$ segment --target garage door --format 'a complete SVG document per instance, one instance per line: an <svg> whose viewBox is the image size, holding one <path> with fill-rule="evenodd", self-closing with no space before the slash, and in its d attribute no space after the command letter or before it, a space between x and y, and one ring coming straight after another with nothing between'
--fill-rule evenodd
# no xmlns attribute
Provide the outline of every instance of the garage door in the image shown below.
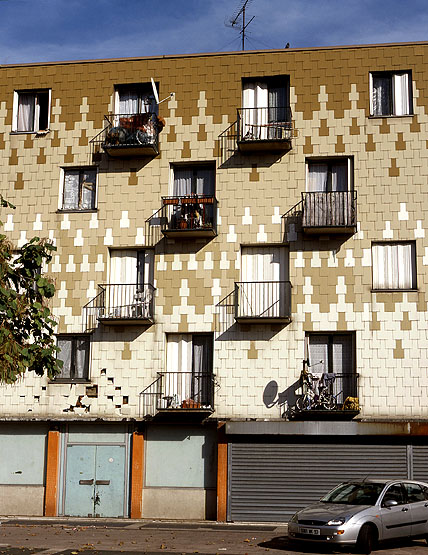
<svg viewBox="0 0 428 555"><path fill-rule="evenodd" d="M412 449L413 457L413 472L412 479L417 480L423 481L428 483L428 446L413 445Z"/></svg>
<svg viewBox="0 0 428 555"><path fill-rule="evenodd" d="M339 482L350 479L361 479L366 476L400 478L407 477L407 445L398 445L288 444L261 444L231 443L229 447L229 470L228 521L285 522L298 510L317 500Z"/></svg>

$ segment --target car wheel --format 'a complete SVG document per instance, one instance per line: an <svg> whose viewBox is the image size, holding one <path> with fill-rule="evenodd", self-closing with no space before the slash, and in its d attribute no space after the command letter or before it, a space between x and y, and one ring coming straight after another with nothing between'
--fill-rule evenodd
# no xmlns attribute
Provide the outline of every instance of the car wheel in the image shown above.
<svg viewBox="0 0 428 555"><path fill-rule="evenodd" d="M368 555L373 551L374 547L377 537L375 532L372 526L368 524L364 524L361 528L358 537L356 546L357 548L357 552L364 555Z"/></svg>

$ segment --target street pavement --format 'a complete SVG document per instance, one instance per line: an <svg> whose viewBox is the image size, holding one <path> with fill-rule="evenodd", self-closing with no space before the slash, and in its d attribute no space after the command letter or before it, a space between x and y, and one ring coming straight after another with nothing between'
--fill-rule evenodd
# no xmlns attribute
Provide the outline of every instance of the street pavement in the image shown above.
<svg viewBox="0 0 428 555"><path fill-rule="evenodd" d="M166 521L89 519L29 519L3 518L0 528L0 555L111 555L115 554L132 555L143 553L150 555L165 555L169 553L215 555L286 555L340 553L344 555L352 552L345 549L332 549L330 545L320 548L289 545L286 526L271 524L226 524L211 522ZM428 546L424 540L388 543L374 553L389 555L428 555Z"/></svg>

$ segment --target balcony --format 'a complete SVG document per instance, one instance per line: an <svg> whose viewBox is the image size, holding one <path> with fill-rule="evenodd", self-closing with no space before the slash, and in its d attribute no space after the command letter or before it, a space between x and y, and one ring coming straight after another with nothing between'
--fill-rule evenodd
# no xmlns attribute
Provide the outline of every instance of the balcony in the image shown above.
<svg viewBox="0 0 428 555"><path fill-rule="evenodd" d="M151 325L154 321L154 298L155 288L150 284L108 284L106 285L99 285L100 292L97 296L84 306L84 330L90 330L96 327L98 322L109 325Z"/></svg>
<svg viewBox="0 0 428 555"><path fill-rule="evenodd" d="M358 382L359 374L354 372L346 373L314 374L308 373L302 382L301 395L297 398L295 406L289 409L288 413L289 419L300 420L348 420L353 418L359 413L358 390Z"/></svg>
<svg viewBox="0 0 428 555"><path fill-rule="evenodd" d="M238 109L237 130L237 139L238 149L242 152L268 151L272 152L277 151L281 152L290 150L292 147L292 140L295 136L295 132L292 117L291 109L288 105L287 107L253 108L244 108Z"/></svg>
<svg viewBox="0 0 428 555"><path fill-rule="evenodd" d="M353 233L356 231L357 219L357 197L356 192L350 191L335 191L333 192L310 192L302 193L302 228L305 233L311 234L321 234L325 233L344 234Z"/></svg>
<svg viewBox="0 0 428 555"><path fill-rule="evenodd" d="M197 418L212 413L214 409L214 377L212 373L189 372L166 372L158 373L158 378L140 393L139 408L140 417L152 417L158 414L166 415L173 413L176 417L177 413L189 417L196 416Z"/></svg>
<svg viewBox="0 0 428 555"><path fill-rule="evenodd" d="M207 195L198 195L194 195L163 197L161 211L162 233L167 237L183 239L197 237L212 237L216 236L216 223L217 201L213 196Z"/></svg>
<svg viewBox="0 0 428 555"><path fill-rule="evenodd" d="M94 152L99 151L101 147L110 157L147 157L159 155L159 134L164 126L164 120L152 112L138 114L111 114L104 116L107 124L103 131L91 140Z"/></svg>
<svg viewBox="0 0 428 555"><path fill-rule="evenodd" d="M235 321L242 323L287 323L291 321L291 283L288 281L267 281L265 282L239 282L235 283L234 299L235 305Z"/></svg>

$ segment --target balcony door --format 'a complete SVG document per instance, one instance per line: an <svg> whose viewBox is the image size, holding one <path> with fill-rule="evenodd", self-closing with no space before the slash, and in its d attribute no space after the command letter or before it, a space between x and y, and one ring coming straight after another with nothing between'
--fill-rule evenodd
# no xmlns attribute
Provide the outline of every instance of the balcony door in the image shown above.
<svg viewBox="0 0 428 555"><path fill-rule="evenodd" d="M266 78L262 80L252 80L244 81L243 86L242 139L264 140L269 139L281 139L283 136L277 136L278 132L278 128L270 124L279 123L283 123L289 120L287 116L289 104L289 81L287 76Z"/></svg>
<svg viewBox="0 0 428 555"><path fill-rule="evenodd" d="M213 350L213 339L212 334L168 334L167 339L167 371L165 376L164 393L163 401L177 408L207 408L212 406L212 386Z"/></svg>
<svg viewBox="0 0 428 555"><path fill-rule="evenodd" d="M147 299L152 293L147 286L153 284L153 250L130 250L112 250L110 254L110 267L109 284L107 285L106 304L107 313L112 317L119 318L130 318L141 315L135 313L136 307L149 309L151 299Z"/></svg>
<svg viewBox="0 0 428 555"><path fill-rule="evenodd" d="M239 315L245 317L280 318L286 312L283 282L288 281L288 267L285 247L254 247L243 247L241 255L241 282L239 290Z"/></svg>
<svg viewBox="0 0 428 555"><path fill-rule="evenodd" d="M307 166L307 194L305 198L305 225L321 227L326 226L347 226L352 222L352 166L350 158L310 161Z"/></svg>

